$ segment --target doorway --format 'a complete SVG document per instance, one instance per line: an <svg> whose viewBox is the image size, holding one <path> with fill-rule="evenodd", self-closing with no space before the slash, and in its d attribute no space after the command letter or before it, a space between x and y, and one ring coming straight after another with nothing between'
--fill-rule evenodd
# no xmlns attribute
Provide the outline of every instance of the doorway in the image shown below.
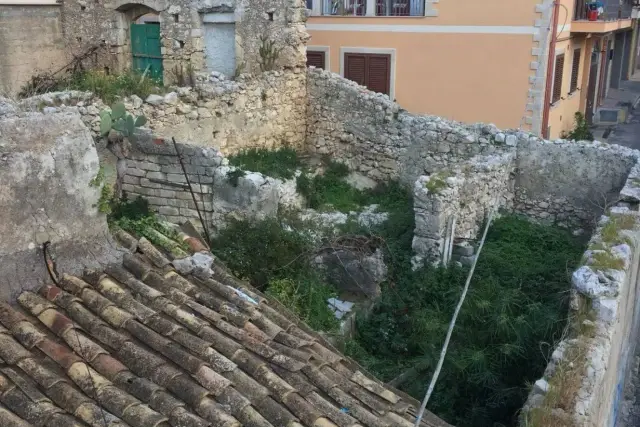
<svg viewBox="0 0 640 427"><path fill-rule="evenodd" d="M596 90L598 79L598 67L600 55L600 42L596 41L593 46L589 71L589 76L587 92L585 117L589 125L593 125L593 118L595 110L596 94Z"/></svg>
<svg viewBox="0 0 640 427"><path fill-rule="evenodd" d="M142 24L133 23L130 28L132 57L132 64L133 70L149 77L162 84L163 70L160 35L160 23L148 21Z"/></svg>

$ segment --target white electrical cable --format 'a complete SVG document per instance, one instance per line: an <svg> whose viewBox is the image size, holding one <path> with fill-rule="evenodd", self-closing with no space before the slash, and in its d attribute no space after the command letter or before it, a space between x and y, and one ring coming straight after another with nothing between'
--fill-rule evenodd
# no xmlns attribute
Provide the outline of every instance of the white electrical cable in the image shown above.
<svg viewBox="0 0 640 427"><path fill-rule="evenodd" d="M423 400L415 423L415 427L419 427L421 421L425 411L427 404L434 389L441 370L456 321L466 297L475 268L481 251L485 242L486 237L493 218L493 211L489 215L489 216L474 261L470 270L460 299L452 317L446 337L437 366L432 378L425 396Z"/></svg>

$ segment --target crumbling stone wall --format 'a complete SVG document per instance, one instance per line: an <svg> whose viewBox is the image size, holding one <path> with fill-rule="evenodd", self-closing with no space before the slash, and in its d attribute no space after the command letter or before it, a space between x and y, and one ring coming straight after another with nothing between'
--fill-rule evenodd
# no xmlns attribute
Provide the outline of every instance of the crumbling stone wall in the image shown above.
<svg viewBox="0 0 640 427"><path fill-rule="evenodd" d="M54 114L46 114L21 111L18 106L0 97L0 205L0 275L3 279L0 285L0 300L8 301L23 289L35 289L49 279L42 256L42 244L51 241L51 253L55 258L60 272L80 272L85 268L115 261L119 253L109 242L105 215L99 213L96 205L100 195L100 187L91 185L99 170L98 157L92 137L77 113L69 112Z"/></svg>
<svg viewBox="0 0 640 427"><path fill-rule="evenodd" d="M427 175L480 154L486 155L508 151L517 144L519 136L515 132L508 134L501 133L494 125L465 125L433 116L419 115L408 113L385 95L374 93L359 85L330 72L318 69L309 69L308 74L307 149L312 152L324 154L346 161L350 168L378 181L399 178L410 186L420 175Z"/></svg>
<svg viewBox="0 0 640 427"><path fill-rule="evenodd" d="M15 95L36 70L53 70L65 65L67 58L62 35L61 10L60 5L0 5L0 95Z"/></svg>
<svg viewBox="0 0 640 427"><path fill-rule="evenodd" d="M227 161L217 149L183 144L178 144L178 151L182 156L187 175L206 226L212 234L224 226L231 219L261 219L276 216L280 204L292 204L292 196L295 192L295 181L286 182L257 173L249 172L240 173L234 176L235 167L229 166ZM148 201L152 209L162 218L174 223L181 223L189 219L200 228L199 215L176 151L171 140L156 138L146 135L133 142L127 161L127 168L123 188L130 199L140 196Z"/></svg>
<svg viewBox="0 0 640 427"><path fill-rule="evenodd" d="M415 267L423 265L424 260L438 264L442 261L446 264L452 259L452 255L458 255L462 262L469 261L474 249L467 240L475 239L480 232L480 228L490 211L509 210L513 207L514 188L513 173L515 165L515 153L505 153L500 155L479 156L450 169L445 169L430 176L420 176L414 185L414 206L416 226L412 246L415 253L413 261Z"/></svg>
<svg viewBox="0 0 640 427"><path fill-rule="evenodd" d="M207 81L199 81L195 88L180 88L165 95L151 95L145 101L135 95L124 100L127 110L134 115L145 115L148 120L147 126L159 137L174 138L179 142L217 148L227 155L252 147L278 148L285 145L300 149L304 147L306 110L305 97L305 74L296 70L286 72L274 71L254 76L246 75L236 81L209 77ZM76 107L83 120L91 129L95 138L99 140L100 112L109 107L90 93L68 91L41 95L21 101L24 108L44 111L50 113L72 106Z"/></svg>
<svg viewBox="0 0 640 427"><path fill-rule="evenodd" d="M539 221L575 228L593 229L597 220L607 207L616 201L628 175L638 156L638 152L620 146L598 143L561 141L554 142L533 138L528 141L522 141L517 148L517 168L515 206L515 210Z"/></svg>
<svg viewBox="0 0 640 427"><path fill-rule="evenodd" d="M621 193L621 200L601 219L584 257L585 263L572 274L572 295L570 309L570 319L574 319L572 331L557 346L545 371L544 376L535 383L524 409L523 417L531 411L554 411L556 417L570 421L576 425L613 426L620 407L626 376L633 359L638 331L638 296L637 289L638 267L640 263L640 230L638 226L640 198L640 166L635 164ZM553 396L568 392L561 390L567 383L553 377L567 371L578 378L578 389L567 391L575 396L574 407L558 409L553 407ZM615 221L633 224L625 227L611 226ZM573 377L571 383L576 384Z"/></svg>
<svg viewBox="0 0 640 427"><path fill-rule="evenodd" d="M82 0L64 0L62 5L65 42L69 52L78 54L93 46L104 44L105 46L92 61L92 66L100 68L106 66L113 70L128 69L131 65L130 24L146 13L158 14L161 38L161 45L165 83L176 83L180 75L188 76L191 70L200 71L206 68L204 14L219 13L231 16L235 27L236 70L254 73L259 71L261 36L273 41L280 53L276 65L276 69L304 67L306 63L305 44L308 37L305 27L306 11L303 0L218 0L214 1L190 0L145 0L138 2L119 0L111 2L93 2Z"/></svg>

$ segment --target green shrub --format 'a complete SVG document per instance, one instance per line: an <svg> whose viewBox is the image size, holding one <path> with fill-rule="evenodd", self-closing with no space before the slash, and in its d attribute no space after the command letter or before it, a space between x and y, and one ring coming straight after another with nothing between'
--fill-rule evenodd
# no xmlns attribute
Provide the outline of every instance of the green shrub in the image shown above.
<svg viewBox="0 0 640 427"><path fill-rule="evenodd" d="M282 148L275 150L252 148L228 157L230 164L245 170L261 173L268 176L287 180L293 178L296 170L302 167L301 163L295 150L288 148Z"/></svg>
<svg viewBox="0 0 640 427"><path fill-rule="evenodd" d="M408 191L398 182L392 181L386 184L381 184L372 190L358 190L344 180L350 173L347 165L336 162L329 162L323 175L310 176L304 173L297 178L297 191L304 196L310 208L320 210L333 209L343 212L357 211L362 207L373 204L381 204L381 211L395 210L397 202L406 205L407 200L411 200ZM413 210L409 205L408 209Z"/></svg>
<svg viewBox="0 0 640 427"><path fill-rule="evenodd" d="M310 238L293 230L286 230L278 219L270 218L259 222L252 223L240 220L232 220L226 228L222 230L214 240L212 246L213 250L237 276L247 279L256 287L262 288L272 279L288 278L296 276L298 271L305 268L307 259L303 256L314 248Z"/></svg>
<svg viewBox="0 0 640 427"><path fill-rule="evenodd" d="M589 125L583 113L577 111L574 115L575 120L574 127L568 134L564 134L561 136L567 139L581 141L579 140L584 140L593 141L594 137L589 128Z"/></svg>
<svg viewBox="0 0 640 427"><path fill-rule="evenodd" d="M315 330L326 331L332 331L337 329L339 323L332 312L327 305L327 300L336 296L335 289L323 282L322 278L318 276L314 271L309 270L292 279L278 279L270 281L266 293L274 297L291 310L302 320L308 325Z"/></svg>
<svg viewBox="0 0 640 427"><path fill-rule="evenodd" d="M336 295L334 288L323 281L321 276L309 266L309 257L313 249L311 238L283 224L277 219L268 219L255 223L237 220L232 221L228 227L221 231L212 244L213 252L238 276L248 280L255 286L262 289L276 298L296 314L311 327L318 330L329 331L337 328L338 322L327 305L327 299Z"/></svg>
<svg viewBox="0 0 640 427"><path fill-rule="evenodd" d="M480 257L467 299L458 319L442 372L429 406L432 411L457 426L516 425L516 411L521 408L528 393L526 385L540 376L546 365L545 355L559 337L566 322L569 283L568 274L579 260L583 248L571 235L560 229L532 224L523 219L510 216L494 221ZM414 272L409 268L410 240L405 241L389 251L395 254L388 282L384 283L382 296L369 317L358 320L356 341L347 344L345 351L388 382L402 373L409 373L400 388L421 400L438 359L449 322L466 278L466 270L454 267L449 269L430 267Z"/></svg>
<svg viewBox="0 0 640 427"><path fill-rule="evenodd" d="M131 71L115 74L109 74L99 71L85 71L69 75L62 75L58 77L46 76L46 84L42 83L40 78L36 75L30 83L21 90L20 96L25 97L53 91L72 90L91 91L109 105L122 97L137 95L144 99L149 95L160 90L158 83L149 77L142 78L141 74Z"/></svg>

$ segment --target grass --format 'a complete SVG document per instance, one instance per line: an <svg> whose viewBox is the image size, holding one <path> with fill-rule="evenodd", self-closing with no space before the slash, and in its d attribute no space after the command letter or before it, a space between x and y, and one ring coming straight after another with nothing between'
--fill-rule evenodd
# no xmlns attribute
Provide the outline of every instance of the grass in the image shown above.
<svg viewBox="0 0 640 427"><path fill-rule="evenodd" d="M451 172L446 170L437 173L431 176L429 181L425 183L425 188L431 193L438 194L442 190L447 187L446 179L453 175Z"/></svg>
<svg viewBox="0 0 640 427"><path fill-rule="evenodd" d="M533 408L524 416L524 427L545 427L549 426L568 427L578 427L573 420L567 413L572 413L576 402L576 398L582 385L588 353L588 345L585 340L595 337L594 314L591 304L591 300L579 295L579 309L575 312L570 320L567 334L572 337L581 337L581 339L565 345L563 357L557 364L554 374L549 380L549 390L546 394L542 403L539 407Z"/></svg>
<svg viewBox="0 0 640 427"><path fill-rule="evenodd" d="M121 98L133 95L136 95L144 99L153 93L158 93L162 91L157 82L149 78L142 79L141 74L131 71L114 74L109 74L99 71L85 71L61 77L51 84L46 87L46 91L78 90L83 91L90 91L106 103L110 104ZM23 88L22 93L23 96L32 96L39 93L37 88Z"/></svg>
<svg viewBox="0 0 640 427"><path fill-rule="evenodd" d="M606 269L623 270L625 266L625 262L624 260L613 255L608 251L597 251L592 254L592 260L590 266L595 269L606 270Z"/></svg>
<svg viewBox="0 0 640 427"><path fill-rule="evenodd" d="M296 170L302 168L302 165L295 150L286 147L275 150L252 148L228 157L230 164L244 170L258 172L271 177L287 180L293 178Z"/></svg>
<svg viewBox="0 0 640 427"><path fill-rule="evenodd" d="M607 223L602 227L601 233L602 241L610 245L624 242L627 240L620 236L620 230L630 230L634 228L637 223L636 217L632 215L620 215L614 216L612 215Z"/></svg>

